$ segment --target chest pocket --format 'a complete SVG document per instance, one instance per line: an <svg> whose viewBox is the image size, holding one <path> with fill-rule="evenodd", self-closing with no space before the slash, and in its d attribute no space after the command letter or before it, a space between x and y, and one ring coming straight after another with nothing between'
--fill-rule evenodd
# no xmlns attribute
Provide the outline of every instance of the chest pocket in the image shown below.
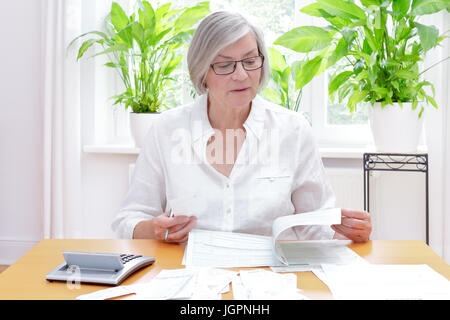
<svg viewBox="0 0 450 320"><path fill-rule="evenodd" d="M284 211L288 209L291 203L291 191L292 177L290 173L282 170L264 167L262 167L259 173L253 181L254 187L252 191L252 196L249 205L249 214L259 216L263 216L267 217L272 216L276 217L284 213Z"/></svg>

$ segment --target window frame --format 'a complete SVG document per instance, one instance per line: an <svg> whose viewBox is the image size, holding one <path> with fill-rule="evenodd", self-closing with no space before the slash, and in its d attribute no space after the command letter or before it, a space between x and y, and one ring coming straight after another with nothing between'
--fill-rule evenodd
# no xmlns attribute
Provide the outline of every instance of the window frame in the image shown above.
<svg viewBox="0 0 450 320"><path fill-rule="evenodd" d="M362 125L351 124L343 125L332 125L327 123L328 107L328 74L326 70L323 73L317 76L307 85L304 88L302 106L308 105L311 116L311 125L317 141L320 147L329 147L360 148L372 144L372 138L369 123ZM319 18L310 16L301 12L300 9L314 2L314 0L295 0L295 26L311 25L322 27L327 24ZM321 96L321 100L316 98Z"/></svg>
<svg viewBox="0 0 450 320"><path fill-rule="evenodd" d="M119 77L114 75L115 70L105 67L106 58L98 56L94 59L82 59L82 71L91 75L94 80L81 82L82 94L87 97L91 97L93 102L84 107L85 119L90 118L84 134L86 144L106 144L121 145L134 144L129 129L129 116L130 110L124 110L123 106L112 106L113 101L109 98L121 90L122 85ZM320 147L333 147L358 148L370 145L372 140L369 125L327 125L328 94L327 89L327 71L313 79L304 89L300 110L310 111L311 119L311 125L317 141ZM83 12L89 16L83 24L87 31L101 28L105 13L109 11L112 0L107 1L82 1ZM303 14L299 10L314 0L295 0L295 9L294 26L309 25L320 25L319 19ZM187 88L183 84L182 100L184 104L192 101ZM119 4L125 8L129 8L137 0L118 0ZM187 71L187 66L185 56L180 66ZM188 1L178 0L184 4ZM268 47L272 44L265 43ZM84 101L90 100L85 97Z"/></svg>

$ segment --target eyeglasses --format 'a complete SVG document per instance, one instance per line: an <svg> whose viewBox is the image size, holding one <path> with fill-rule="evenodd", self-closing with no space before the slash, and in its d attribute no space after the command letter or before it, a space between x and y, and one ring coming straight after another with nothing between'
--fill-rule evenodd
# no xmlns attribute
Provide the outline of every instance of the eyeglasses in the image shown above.
<svg viewBox="0 0 450 320"><path fill-rule="evenodd" d="M237 63L240 61L245 71L251 71L259 69L263 66L264 56L260 55L251 57L236 61L217 62L210 65L216 75L228 75L233 73L236 69Z"/></svg>

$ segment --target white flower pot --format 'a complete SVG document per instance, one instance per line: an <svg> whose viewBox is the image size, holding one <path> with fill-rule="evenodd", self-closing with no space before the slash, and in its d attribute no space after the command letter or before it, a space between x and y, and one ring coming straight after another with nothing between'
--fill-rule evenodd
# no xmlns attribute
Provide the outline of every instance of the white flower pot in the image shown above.
<svg viewBox="0 0 450 320"><path fill-rule="evenodd" d="M369 119L375 146L377 152L394 153L413 153L417 151L423 126L424 113L418 118L421 108L419 105L416 110L412 110L412 103L402 103L403 109L396 103L392 105L386 105L382 110L381 103L377 103L369 107Z"/></svg>
<svg viewBox="0 0 450 320"><path fill-rule="evenodd" d="M152 123L161 113L138 113L130 112L130 130L133 138L135 142L136 147L141 148L144 143L145 137Z"/></svg>

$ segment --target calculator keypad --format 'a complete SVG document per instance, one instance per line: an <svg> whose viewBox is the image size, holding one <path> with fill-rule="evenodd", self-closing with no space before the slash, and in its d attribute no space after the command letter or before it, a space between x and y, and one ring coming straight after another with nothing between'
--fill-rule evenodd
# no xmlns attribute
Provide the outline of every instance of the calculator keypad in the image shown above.
<svg viewBox="0 0 450 320"><path fill-rule="evenodd" d="M142 255L137 255L125 254L121 254L120 257L123 264L125 264L130 261L137 258L142 257Z"/></svg>

